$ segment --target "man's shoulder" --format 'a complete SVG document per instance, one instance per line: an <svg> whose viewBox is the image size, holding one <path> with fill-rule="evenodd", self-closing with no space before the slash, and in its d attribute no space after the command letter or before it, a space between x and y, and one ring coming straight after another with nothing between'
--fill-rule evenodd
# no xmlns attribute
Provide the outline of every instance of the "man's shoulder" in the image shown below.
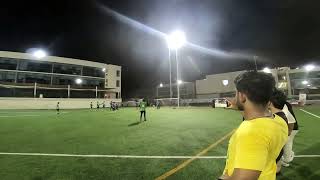
<svg viewBox="0 0 320 180"><path fill-rule="evenodd" d="M271 127L271 130L273 125L272 120L274 119L268 118L260 118L258 119L251 120L249 121L245 121L240 125L239 130L239 134L242 136L259 136L264 134L268 134L268 132L270 129Z"/></svg>

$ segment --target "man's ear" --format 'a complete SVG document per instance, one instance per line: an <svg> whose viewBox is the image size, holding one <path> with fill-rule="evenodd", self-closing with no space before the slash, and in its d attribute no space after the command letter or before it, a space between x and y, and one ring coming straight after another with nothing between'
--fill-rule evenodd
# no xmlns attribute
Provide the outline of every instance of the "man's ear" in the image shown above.
<svg viewBox="0 0 320 180"><path fill-rule="evenodd" d="M274 106L273 105L270 100L267 105L269 109Z"/></svg>
<svg viewBox="0 0 320 180"><path fill-rule="evenodd" d="M241 103L245 103L247 101L247 97L246 94L242 93L243 92L238 92L239 100Z"/></svg>

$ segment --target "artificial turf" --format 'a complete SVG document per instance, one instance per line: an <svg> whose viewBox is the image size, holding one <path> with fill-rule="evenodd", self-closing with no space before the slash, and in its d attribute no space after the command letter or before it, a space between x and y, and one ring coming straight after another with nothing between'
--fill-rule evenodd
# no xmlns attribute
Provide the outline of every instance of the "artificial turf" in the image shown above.
<svg viewBox="0 0 320 180"><path fill-rule="evenodd" d="M183 108L179 109L165 108L158 110L151 108L147 108L147 121L139 124L139 111L134 108L126 108L116 111L111 111L107 109L79 110L63 110L58 116L55 111L45 110L0 110L0 152L43 153L125 155L166 156L193 156L238 126L241 122L241 116L238 112L230 110L206 108ZM183 159L137 159L71 157L22 156L6 155L0 155L0 179L28 179L32 180L49 179L131 179L154 179L184 161ZM320 125L320 119L295 109L296 115L300 124L300 131L295 140L294 149L297 155L320 154L320 133L317 129ZM197 159L184 168L172 175L167 179L214 179L221 174L225 159ZM320 157L313 158L296 158L289 168L284 168L278 179L282 180L289 179L299 180L306 179L320 179ZM225 155L228 141L226 140L209 151L206 155L211 156L218 156ZM320 106L302 108L319 116Z"/></svg>

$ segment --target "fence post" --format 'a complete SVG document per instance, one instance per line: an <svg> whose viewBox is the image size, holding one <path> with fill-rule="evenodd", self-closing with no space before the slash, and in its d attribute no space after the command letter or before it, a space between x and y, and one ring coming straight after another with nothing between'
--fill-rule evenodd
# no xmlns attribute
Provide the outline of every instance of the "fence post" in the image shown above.
<svg viewBox="0 0 320 180"><path fill-rule="evenodd" d="M96 98L98 98L98 87L96 85Z"/></svg>
<svg viewBox="0 0 320 180"><path fill-rule="evenodd" d="M68 85L68 98L70 98L70 85Z"/></svg>
<svg viewBox="0 0 320 180"><path fill-rule="evenodd" d="M37 83L35 81L34 86L34 98L36 98L37 90Z"/></svg>

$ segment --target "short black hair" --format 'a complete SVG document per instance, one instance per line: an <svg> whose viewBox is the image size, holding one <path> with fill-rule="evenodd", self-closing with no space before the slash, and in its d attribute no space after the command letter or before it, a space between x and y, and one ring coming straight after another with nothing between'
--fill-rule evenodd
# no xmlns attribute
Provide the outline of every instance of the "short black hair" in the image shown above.
<svg viewBox="0 0 320 180"><path fill-rule="evenodd" d="M258 105L261 105L266 106L268 103L270 99L273 92L273 90L275 86L275 81L272 75L263 72L251 71L247 71L237 76L234 81L237 91L246 94L249 100Z"/></svg>
<svg viewBox="0 0 320 180"><path fill-rule="evenodd" d="M270 101L273 105L275 108L279 109L283 109L283 108L286 103L287 98L285 94L281 91L275 88L273 91L272 95L270 99Z"/></svg>

